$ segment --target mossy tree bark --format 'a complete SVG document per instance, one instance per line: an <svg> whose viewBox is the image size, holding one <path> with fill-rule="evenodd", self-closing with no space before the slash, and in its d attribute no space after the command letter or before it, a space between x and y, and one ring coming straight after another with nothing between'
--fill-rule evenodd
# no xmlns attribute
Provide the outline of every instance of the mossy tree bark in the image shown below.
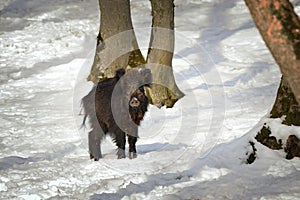
<svg viewBox="0 0 300 200"><path fill-rule="evenodd" d="M279 118L283 116L286 116L284 121L283 122L284 124L289 125L293 125L300 126L300 104L298 104L294 95L287 81L282 77L280 85L277 94L276 100L271 112L271 118Z"/></svg>
<svg viewBox="0 0 300 200"><path fill-rule="evenodd" d="M286 117L283 123L290 125L300 125L300 19L294 11L293 6L288 0L245 0L246 3L261 35L266 44L280 68L283 74L277 95L275 103L271 112L271 117L278 118L285 115Z"/></svg>
<svg viewBox="0 0 300 200"><path fill-rule="evenodd" d="M103 79L114 76L115 71L120 68L126 68L129 64L131 68L132 67L136 67L140 65L144 65L146 63L140 51L133 28L131 17L130 6L130 0L99 0L100 14L100 28L99 33L97 39L97 45L94 60L91 71L88 77L88 81L98 82Z"/></svg>
<svg viewBox="0 0 300 200"><path fill-rule="evenodd" d="M153 83L152 88L148 90L150 97L150 102L158 107L166 105L166 107L173 107L176 101L183 97L184 95L179 89L176 84L173 73L172 68L172 63L174 48L174 0L150 0L152 8L152 28L150 42L149 46L147 59L147 63L151 69L153 76Z"/></svg>
<svg viewBox="0 0 300 200"><path fill-rule="evenodd" d="M286 116L283 123L289 125L300 125L300 22L298 16L294 11L293 6L288 0L245 0L254 21L262 37L270 51L273 57L279 66L283 76L278 90L276 100L271 112L271 118L277 118ZM272 149L282 149L282 141L277 139L273 136L271 136L271 130L265 125L261 130L256 137L258 141ZM290 159L296 156L300 157L300 140L294 135L290 135L287 140L285 150L287 153L286 159Z"/></svg>
<svg viewBox="0 0 300 200"><path fill-rule="evenodd" d="M287 82L290 88L299 104L300 104L300 21L298 15L294 12L293 5L287 0L245 0L254 21L262 37L274 58L279 66L284 78Z"/></svg>

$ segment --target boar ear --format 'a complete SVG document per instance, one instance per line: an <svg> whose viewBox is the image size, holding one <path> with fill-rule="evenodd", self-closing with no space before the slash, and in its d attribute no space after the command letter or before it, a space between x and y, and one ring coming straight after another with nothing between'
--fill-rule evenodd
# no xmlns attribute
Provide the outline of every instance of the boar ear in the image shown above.
<svg viewBox="0 0 300 200"><path fill-rule="evenodd" d="M120 70L119 68L116 72L115 76L117 79L121 79L119 78L122 77L125 73L125 71L122 67Z"/></svg>
<svg viewBox="0 0 300 200"><path fill-rule="evenodd" d="M144 86L140 86L139 89L143 94L144 92Z"/></svg>

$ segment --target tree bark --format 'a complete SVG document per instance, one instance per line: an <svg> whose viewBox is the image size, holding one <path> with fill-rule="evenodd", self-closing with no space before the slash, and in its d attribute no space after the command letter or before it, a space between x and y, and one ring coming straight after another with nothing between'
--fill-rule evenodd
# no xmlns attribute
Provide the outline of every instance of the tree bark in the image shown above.
<svg viewBox="0 0 300 200"><path fill-rule="evenodd" d="M95 55L94 60L90 74L88 77L88 81L98 82L103 79L108 78L114 76L116 70L122 68L126 68L129 64L131 68L132 67L136 67L142 65L146 63L140 51L133 28L131 19L130 4L129 0L99 0L100 14L100 28L97 40L96 54Z"/></svg>
<svg viewBox="0 0 300 200"><path fill-rule="evenodd" d="M300 103L300 23L299 19L297 15L294 11L292 4L287 0L245 0L246 4L248 7L255 23L262 37L274 58L279 66L284 78L288 83L291 88L291 90L295 96L296 99L299 105Z"/></svg>
<svg viewBox="0 0 300 200"><path fill-rule="evenodd" d="M282 77L280 85L277 94L276 100L271 112L271 118L279 118L283 116L285 116L285 118L283 122L283 124L300 126L300 106L297 102L295 97L289 86L288 82Z"/></svg>
<svg viewBox="0 0 300 200"><path fill-rule="evenodd" d="M255 23L262 37L275 60L279 66L283 76L278 90L276 100L271 112L271 117L274 118L285 116L283 123L289 125L300 125L300 22L298 17L293 8L292 4L287 0L245 0ZM282 148L282 141L272 136L269 127L264 126L256 137L258 141L272 149L278 149ZM294 135L290 135L287 140L285 150L287 154L286 158L289 159L300 155L300 146L299 139Z"/></svg>
<svg viewBox="0 0 300 200"><path fill-rule="evenodd" d="M174 48L174 0L150 0L152 8L152 28L150 42L149 46L147 59L147 63L151 68L153 76L153 83L152 88L148 91L150 95L150 102L158 107L166 105L166 107L173 107L176 101L183 97L184 95L179 89L176 84L175 81L172 68L172 63Z"/></svg>

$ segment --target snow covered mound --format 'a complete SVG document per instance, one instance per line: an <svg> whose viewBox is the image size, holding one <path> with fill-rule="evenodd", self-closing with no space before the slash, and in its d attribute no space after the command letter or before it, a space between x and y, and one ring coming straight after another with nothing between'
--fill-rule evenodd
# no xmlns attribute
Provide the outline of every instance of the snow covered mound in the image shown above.
<svg viewBox="0 0 300 200"><path fill-rule="evenodd" d="M108 139L103 144L103 159L98 162L89 161L86 130L77 130L82 118L80 114L80 99L88 93L93 84L85 81L93 60L96 38L99 26L99 8L96 0L1 0L0 5L0 171L0 199L7 199L179 199L296 199L300 197L300 159L286 160L283 150L273 151L258 143L254 138L264 123L268 123L277 136L287 132L300 135L299 128L282 126L275 120L268 119L268 113L274 101L280 78L280 73L254 25L243 1L239 0L214 1L210 0L176 0L175 15L176 40L173 64L177 84L186 95L173 109L150 107L139 131L138 151L139 157L133 160L125 159L115 160L115 145ZM133 21L139 43L143 53L147 53L151 22L150 2L141 0L132 0L131 4ZM257 150L257 160L251 165L246 164L248 156L253 150L249 141L254 142Z"/></svg>

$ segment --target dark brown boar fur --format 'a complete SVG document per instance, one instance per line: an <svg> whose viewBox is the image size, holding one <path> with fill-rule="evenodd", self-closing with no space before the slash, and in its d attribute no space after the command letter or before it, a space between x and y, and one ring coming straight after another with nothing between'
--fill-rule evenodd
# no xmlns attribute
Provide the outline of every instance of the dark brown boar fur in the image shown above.
<svg viewBox="0 0 300 200"><path fill-rule="evenodd" d="M118 148L118 153L117 151L118 158L125 158L125 153L126 135L128 136L129 150L129 158L136 158L136 143L138 135L138 126L143 118L148 106L148 100L144 90L144 86L150 86L152 79L150 69L141 68L139 69L132 69L125 74L125 70L123 69L117 70L115 76L98 83L93 88L82 100L82 105L84 112L83 126L88 118L89 119L91 130L88 136L90 158L96 161L102 157L100 144L106 134L110 134L112 137Z"/></svg>

